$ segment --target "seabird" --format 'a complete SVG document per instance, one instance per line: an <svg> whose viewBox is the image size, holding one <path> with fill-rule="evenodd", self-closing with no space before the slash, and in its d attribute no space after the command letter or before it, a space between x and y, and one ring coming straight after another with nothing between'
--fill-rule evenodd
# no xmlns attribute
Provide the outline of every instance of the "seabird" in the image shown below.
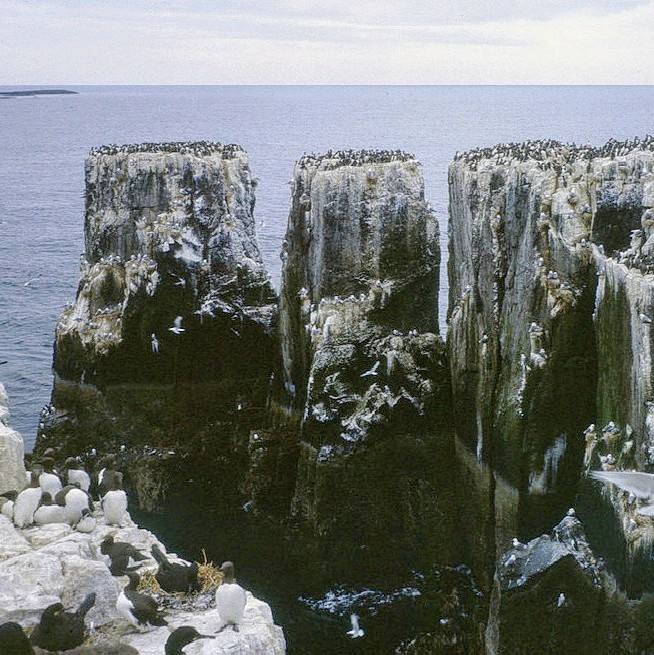
<svg viewBox="0 0 654 655"><path fill-rule="evenodd" d="M169 330L170 331L177 335L178 335L185 331L185 330L182 326L183 317L182 316L178 316L174 319L173 326L174 327L170 327Z"/></svg>
<svg viewBox="0 0 654 655"><path fill-rule="evenodd" d="M246 592L236 581L234 564L230 561L224 561L219 570L223 573L223 581L216 591L215 595L216 605L221 619L224 623L219 632L231 625L234 631L239 632L238 625L242 620L246 603Z"/></svg>
<svg viewBox="0 0 654 655"><path fill-rule="evenodd" d="M81 645L84 640L85 632L84 617L95 603L96 594L92 592L86 596L75 612L66 612L61 603L56 603L49 606L44 610L39 623L30 637L32 643L41 648L52 651L68 650Z"/></svg>
<svg viewBox="0 0 654 655"><path fill-rule="evenodd" d="M30 643L28 638L25 634L22 627L17 622L7 622L0 625L0 655L34 655L34 651Z"/></svg>
<svg viewBox="0 0 654 655"><path fill-rule="evenodd" d="M566 598L563 592L561 592L558 597L557 602L557 608L558 608L562 607L565 603L566 602Z"/></svg>
<svg viewBox="0 0 654 655"><path fill-rule="evenodd" d="M64 523L65 519L64 508L53 503L52 496L47 492L42 492L41 500L41 504L35 512L34 515L34 522L39 525L43 525L53 523Z"/></svg>
<svg viewBox="0 0 654 655"><path fill-rule="evenodd" d="M3 496L0 499L0 512L11 520L13 520L14 501Z"/></svg>
<svg viewBox="0 0 654 655"><path fill-rule="evenodd" d="M124 490L121 489L118 480L114 479L112 487L102 498L102 507L104 514L106 523L121 526L128 506L127 496Z"/></svg>
<svg viewBox="0 0 654 655"><path fill-rule="evenodd" d="M360 375L360 377L374 376L378 375L377 370L379 368L380 362L378 359L371 368L365 372Z"/></svg>
<svg viewBox="0 0 654 655"><path fill-rule="evenodd" d="M346 634L350 635L352 639L358 638L364 636L364 630L360 628L359 623L359 616L355 613L350 614L351 625L351 629Z"/></svg>
<svg viewBox="0 0 654 655"><path fill-rule="evenodd" d="M66 460L65 464L67 468L67 478L69 484L77 484L83 491L88 492L90 487L91 480L89 474L85 471L83 467L75 458L71 457Z"/></svg>
<svg viewBox="0 0 654 655"><path fill-rule="evenodd" d="M117 576L125 575L132 571L136 570L141 565L129 568L130 558L136 562L148 559L149 558L132 545L126 542L115 542L113 534L109 534L103 540L100 545L100 552L109 557L111 562L110 569L112 575Z"/></svg>
<svg viewBox="0 0 654 655"><path fill-rule="evenodd" d="M96 528L97 522L95 517L91 513L89 509L83 508L80 519L74 526L76 531L83 533L90 533Z"/></svg>
<svg viewBox="0 0 654 655"><path fill-rule="evenodd" d="M64 512L66 521L72 525L74 525L80 520L84 509L90 509L89 499L89 495L85 492L78 488L72 488L66 493L64 501Z"/></svg>
<svg viewBox="0 0 654 655"><path fill-rule="evenodd" d="M168 638L165 645L165 655L183 655L183 648L190 643L199 639L213 639L216 637L209 635L202 635L192 626L181 626L173 631Z"/></svg>
<svg viewBox="0 0 654 655"><path fill-rule="evenodd" d="M140 580L139 576L133 572L128 572L129 584L119 594L116 603L116 609L118 614L127 621L139 629L143 626L164 626L168 624L161 613L155 600L151 597L137 591Z"/></svg>
<svg viewBox="0 0 654 655"><path fill-rule="evenodd" d="M194 562L189 565L185 564L170 562L165 555L159 548L157 544L154 544L151 549L153 557L159 564L155 577L162 589L167 592L182 592L189 593L195 591L200 591L201 587L198 578L198 565Z"/></svg>
<svg viewBox="0 0 654 655"><path fill-rule="evenodd" d="M611 483L623 490L631 493L645 503L643 506L637 509L638 514L646 516L654 516L654 474L632 471L591 471L590 474L592 478L605 483Z"/></svg>
<svg viewBox="0 0 654 655"><path fill-rule="evenodd" d="M33 471L31 475L31 485L19 493L14 504L13 520L15 525L19 528L23 528L33 523L34 519L34 514L40 504L42 490L39 485L39 475L37 471Z"/></svg>
<svg viewBox="0 0 654 655"><path fill-rule="evenodd" d="M42 491L49 493L54 498L55 496L63 487L61 480L57 474L53 472L54 460L50 457L42 457L41 464L43 467L43 471L39 477L39 481Z"/></svg>
<svg viewBox="0 0 654 655"><path fill-rule="evenodd" d="M151 347L152 351L155 355L159 353L159 342L154 332L151 335Z"/></svg>

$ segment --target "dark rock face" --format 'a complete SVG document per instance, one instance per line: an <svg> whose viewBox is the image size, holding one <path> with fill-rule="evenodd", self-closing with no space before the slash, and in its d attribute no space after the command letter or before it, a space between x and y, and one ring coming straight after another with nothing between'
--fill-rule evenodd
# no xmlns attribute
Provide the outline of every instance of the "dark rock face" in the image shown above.
<svg viewBox="0 0 654 655"><path fill-rule="evenodd" d="M518 544L501 556L497 569L486 644L487 652L499 654L556 653L632 653L628 625L631 610L627 602L612 590L612 584L589 548L581 523L573 516L566 516L551 532L531 540L528 544Z"/></svg>
<svg viewBox="0 0 654 655"><path fill-rule="evenodd" d="M277 303L257 246L253 217L254 191L247 156L238 146L197 143L106 147L92 151L86 163L85 255L81 265L81 278L75 303L64 310L57 326L54 360L55 381L52 402L56 410L47 417L36 448L51 445L75 454L92 446L107 450L120 444L190 452L213 443L219 461L221 447L231 451L237 441L246 460L248 427L263 414L274 357L273 325Z"/></svg>
<svg viewBox="0 0 654 655"><path fill-rule="evenodd" d="M344 554L364 568L377 566L390 555L406 562L417 557L446 559L456 547L450 535L453 490L446 491L452 471L441 462L453 459L448 374L443 344L437 335L438 227L424 200L420 164L403 153L341 152L302 158L295 168L291 213L284 247L279 326L284 368L284 397L301 424L301 442L293 514L305 521L334 559Z"/></svg>

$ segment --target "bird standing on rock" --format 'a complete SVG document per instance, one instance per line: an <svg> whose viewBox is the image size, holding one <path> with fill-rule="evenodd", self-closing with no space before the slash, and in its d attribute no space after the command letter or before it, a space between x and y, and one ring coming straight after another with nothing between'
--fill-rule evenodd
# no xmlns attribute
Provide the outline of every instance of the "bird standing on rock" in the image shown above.
<svg viewBox="0 0 654 655"><path fill-rule="evenodd" d="M65 519L64 508L61 507L53 503L51 495L47 492L42 492L40 507L34 512L34 522L39 525L43 525L53 523L64 523Z"/></svg>
<svg viewBox="0 0 654 655"><path fill-rule="evenodd" d="M40 504L42 490L39 485L39 472L33 471L31 475L31 481L30 486L20 492L17 497L14 503L13 519L15 524L18 528L23 528L33 523L34 519L34 514Z"/></svg>
<svg viewBox="0 0 654 655"><path fill-rule="evenodd" d="M236 582L234 564L230 561L225 561L221 566L219 570L223 573L223 581L216 591L215 595L216 605L221 619L224 623L219 632L231 625L234 631L239 632L238 624L242 621L246 602L246 591Z"/></svg>
<svg viewBox="0 0 654 655"><path fill-rule="evenodd" d="M197 563L185 564L170 562L163 552L159 548L157 544L152 545L152 555L159 565L155 578L163 590L167 592L181 592L188 593L201 590L201 586L198 579L198 567Z"/></svg>
<svg viewBox="0 0 654 655"><path fill-rule="evenodd" d="M41 463L43 470L39 478L39 483L41 487L42 491L49 493L54 498L57 493L61 490L63 486L59 477L54 471L54 460L50 457L42 457Z"/></svg>
<svg viewBox="0 0 654 655"><path fill-rule="evenodd" d="M87 613L95 603L96 593L89 593L84 599L75 612L66 612L61 603L56 603L49 606L44 610L39 623L30 637L31 642L40 648L52 651L68 650L83 644L85 633L84 619Z"/></svg>
<svg viewBox="0 0 654 655"><path fill-rule="evenodd" d="M69 484L77 484L83 491L88 492L90 487L91 480L89 474L84 469L82 465L74 458L70 457L65 462L67 469L67 478Z"/></svg>
<svg viewBox="0 0 654 655"><path fill-rule="evenodd" d="M102 507L105 517L106 523L121 526L126 512L128 503L125 491L121 488L121 484L117 479L113 479L111 488L105 494L102 499Z"/></svg>
<svg viewBox="0 0 654 655"><path fill-rule="evenodd" d="M118 614L127 621L139 629L145 626L163 626L168 625L159 609L157 603L153 598L137 591L140 580L139 575L130 571L127 575L129 579L129 584L120 593L116 602L116 609Z"/></svg>
<svg viewBox="0 0 654 655"><path fill-rule="evenodd" d="M130 558L136 562L148 559L149 558L132 545L126 542L115 542L114 536L110 534L105 537L100 545L100 552L109 557L111 561L110 570L113 576L118 576L127 575L130 571L134 571L139 565L132 568L128 568Z"/></svg>
<svg viewBox="0 0 654 655"><path fill-rule="evenodd" d="M202 635L192 626L181 626L174 631L173 631L166 641L165 648L165 655L183 655L183 648L190 643L199 639L213 639L216 637L209 635Z"/></svg>

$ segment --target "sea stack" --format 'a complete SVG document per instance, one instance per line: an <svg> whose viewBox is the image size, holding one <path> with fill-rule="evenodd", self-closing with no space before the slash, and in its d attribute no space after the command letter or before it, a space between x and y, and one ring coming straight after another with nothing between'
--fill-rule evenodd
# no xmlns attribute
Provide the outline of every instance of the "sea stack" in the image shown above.
<svg viewBox="0 0 654 655"><path fill-rule="evenodd" d="M503 520L496 522L496 543L506 543L512 534L533 535L543 533L575 499L581 470L650 470L654 457L651 318L654 314L654 138L624 142L610 141L602 147L568 145L548 140L481 148L458 156L450 167L450 310L449 355L453 381L456 428L471 458L489 465L495 479L488 487L492 505ZM612 501L631 554L651 541L654 529L637 516L637 504L628 502L627 494L614 492Z"/></svg>
<svg viewBox="0 0 654 655"><path fill-rule="evenodd" d="M414 157L399 151L331 151L323 155L306 155L296 164L292 185L292 203L282 255L283 262L279 325L283 362L283 397L290 414L300 423L301 439L297 480L292 504L295 515L304 519L335 560L341 550L352 553L353 543L367 563L387 556L394 545L400 554L410 552L415 539L422 538L425 555L440 542L441 532L427 501L441 492L443 470L436 472L430 463L439 451L442 456L451 446L451 440L439 432L439 422L447 419L449 404L449 383L443 345L438 335L437 296L440 258L437 221L425 201L421 165ZM425 489L421 500L411 495L416 484Z"/></svg>
<svg viewBox="0 0 654 655"><path fill-rule="evenodd" d="M103 146L92 151L86 161L85 251L83 255L76 302L65 308L57 324L54 360L55 381L51 409L38 436L37 451L54 444L60 455L74 455L94 446L105 451L125 445L185 442L185 435L202 433L210 444L215 423L234 414L238 399L250 407L263 407L272 366L272 322L277 302L258 248L253 215L255 187L246 153L238 146L206 142ZM156 488L150 480L139 487Z"/></svg>

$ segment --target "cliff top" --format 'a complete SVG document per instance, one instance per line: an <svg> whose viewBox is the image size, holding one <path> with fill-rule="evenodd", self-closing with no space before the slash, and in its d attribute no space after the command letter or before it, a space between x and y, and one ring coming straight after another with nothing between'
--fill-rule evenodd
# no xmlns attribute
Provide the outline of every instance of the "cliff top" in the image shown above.
<svg viewBox="0 0 654 655"><path fill-rule="evenodd" d="M224 145L218 142L208 141L190 142L146 143L117 145L113 143L92 148L88 157L107 155L149 153L158 153L165 154L169 153L188 154L198 156L204 156L214 154L219 154L224 158L232 158L237 153L244 152L240 145L234 144Z"/></svg>
<svg viewBox="0 0 654 655"><path fill-rule="evenodd" d="M415 156L400 150L330 150L321 155L313 153L303 155L301 159L297 162L297 167L302 168L318 167L322 170L331 170L348 166L362 166L370 164L382 164L396 162L416 161Z"/></svg>
<svg viewBox="0 0 654 655"><path fill-rule="evenodd" d="M499 163L508 163L512 160L520 161L553 162L569 163L574 160L622 156L638 151L654 151L654 136L647 134L644 138L635 137L631 140L621 141L611 139L601 146L568 144L553 140L531 140L519 143L506 143L484 148L478 148L462 153L457 152L454 157L454 161L463 161L468 164L475 164L483 160L495 160Z"/></svg>

